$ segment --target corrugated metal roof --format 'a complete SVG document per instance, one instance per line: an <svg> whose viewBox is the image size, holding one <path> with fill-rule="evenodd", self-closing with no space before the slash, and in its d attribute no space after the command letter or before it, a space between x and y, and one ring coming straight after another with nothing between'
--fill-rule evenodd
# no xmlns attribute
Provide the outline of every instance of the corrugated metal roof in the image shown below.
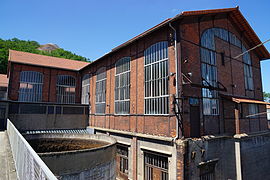
<svg viewBox="0 0 270 180"><path fill-rule="evenodd" d="M54 57L36 54L25 52L17 51L13 50L9 50L9 61L18 63L35 65L39 66L43 66L55 68L65 69L69 70L73 70L77 71L86 66L89 64L88 62L72 60L68 59Z"/></svg>

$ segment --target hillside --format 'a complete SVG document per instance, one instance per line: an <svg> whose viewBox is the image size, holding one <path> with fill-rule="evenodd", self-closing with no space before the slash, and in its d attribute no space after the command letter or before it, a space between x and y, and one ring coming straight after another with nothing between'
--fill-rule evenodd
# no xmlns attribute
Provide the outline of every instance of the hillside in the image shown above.
<svg viewBox="0 0 270 180"><path fill-rule="evenodd" d="M82 61L87 61L88 59L84 57L77 55L71 52L60 48L52 51L51 52L38 50L37 48L41 47L40 46L40 44L38 42L34 41L28 41L22 40L15 38L6 40L0 39L0 74L4 74L7 72L8 52L9 49L20 51L28 52L38 54L50 56L63 58Z"/></svg>

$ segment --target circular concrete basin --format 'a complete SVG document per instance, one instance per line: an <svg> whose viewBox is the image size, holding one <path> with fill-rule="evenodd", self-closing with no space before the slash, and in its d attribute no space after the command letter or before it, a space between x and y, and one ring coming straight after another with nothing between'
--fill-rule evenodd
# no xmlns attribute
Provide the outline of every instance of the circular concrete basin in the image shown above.
<svg viewBox="0 0 270 180"><path fill-rule="evenodd" d="M86 134L30 134L25 136L26 139L33 148L56 176L57 176L61 179L115 179L115 170L116 162L115 164L116 148L116 140L111 137L106 135Z"/></svg>

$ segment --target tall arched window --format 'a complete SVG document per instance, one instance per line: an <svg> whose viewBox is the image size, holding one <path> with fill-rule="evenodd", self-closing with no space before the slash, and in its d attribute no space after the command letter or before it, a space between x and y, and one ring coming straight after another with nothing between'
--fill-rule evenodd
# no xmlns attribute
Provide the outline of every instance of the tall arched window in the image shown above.
<svg viewBox="0 0 270 180"><path fill-rule="evenodd" d="M117 61L115 65L116 70L115 79L115 113L118 114L129 114L130 112L130 57L126 57Z"/></svg>
<svg viewBox="0 0 270 180"><path fill-rule="evenodd" d="M90 86L90 76L91 75L87 74L83 76L82 81L82 87L81 102L83 104L89 104L89 100Z"/></svg>
<svg viewBox="0 0 270 180"><path fill-rule="evenodd" d="M168 80L169 76L168 69L168 44L165 40L164 42L159 42L151 46L144 51L144 65L145 81L145 85L144 87L145 91L144 104L145 114L169 114L169 103Z"/></svg>
<svg viewBox="0 0 270 180"><path fill-rule="evenodd" d="M215 43L215 36L238 47L245 53L246 49L243 44L236 36L236 35L223 28L210 28L205 31L202 35L201 40L201 63L202 71L203 85L206 86L218 87L217 74L216 60ZM203 104L203 111L204 115L219 115L219 104L217 92L216 90L211 90L208 88L202 88ZM249 53L247 53L243 56L244 66L244 70L245 86L247 90L253 90L253 81L252 72L251 59Z"/></svg>
<svg viewBox="0 0 270 180"><path fill-rule="evenodd" d="M101 68L97 71L96 78L96 101L95 105L96 109L96 113L100 114L104 114L105 113L106 105L106 70L105 68Z"/></svg>
<svg viewBox="0 0 270 180"><path fill-rule="evenodd" d="M30 102L41 102L42 100L42 94L43 78L43 74L39 72L31 71L22 71L20 74L20 80L19 97L19 101Z"/></svg>
<svg viewBox="0 0 270 180"><path fill-rule="evenodd" d="M76 84L76 80L73 76L67 75L58 75L57 78L57 103L66 104L74 104L75 102L75 94Z"/></svg>

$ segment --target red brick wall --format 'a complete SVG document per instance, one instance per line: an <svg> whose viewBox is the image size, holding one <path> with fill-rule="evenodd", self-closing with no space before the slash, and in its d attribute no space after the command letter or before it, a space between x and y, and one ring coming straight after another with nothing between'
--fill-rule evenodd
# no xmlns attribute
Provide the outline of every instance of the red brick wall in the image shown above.
<svg viewBox="0 0 270 180"><path fill-rule="evenodd" d="M76 95L75 102L80 104L81 100L80 96L81 92L81 78L79 72L65 70L49 68L50 67L41 67L29 65L19 64L15 63L11 63L11 72L9 82L9 95L8 95L10 100L17 101L18 99L19 84L20 74L21 71L34 71L39 72L43 74L43 78L42 101L45 102L56 102L56 89L57 75L70 75L76 78L76 91L75 89Z"/></svg>
<svg viewBox="0 0 270 180"><path fill-rule="evenodd" d="M170 42L170 33L172 33L171 28L166 27L146 37L141 39L118 51L94 63L85 69L82 74L88 73L91 74L90 85L90 102L91 106L90 125L93 126L111 129L135 132L148 134L168 136L175 136L175 118L172 111L173 107L172 102L174 98L170 97L170 115L166 116L144 116L144 50L146 49L155 43L162 41L169 41L169 46L168 50L169 56L169 72L175 72L174 48ZM131 84L130 89L130 116L116 115L114 113L114 97L115 75L115 62L124 57L131 57L130 70L131 68L130 80ZM95 115L95 101L96 71L102 67L106 67L107 71L106 90L106 115ZM175 94L174 76L170 76L169 83L169 93L171 96Z"/></svg>
<svg viewBox="0 0 270 180"><path fill-rule="evenodd" d="M250 44L243 34L241 34L236 25L232 23L231 19L226 17L226 15L218 15L214 16L192 17L183 20L179 25L179 33L181 48L181 52L182 72L195 84L202 84L201 73L200 48L200 38L203 32L209 28L218 27L226 29L236 35L245 45L247 49L252 48L247 44ZM242 56L236 60L232 58L242 53L240 48L218 38L216 38L215 43L218 77L218 81L222 83L226 88L228 92L220 92L227 95L238 96L249 99L253 99L262 100L262 83L260 71L260 61L256 54L252 50L251 52L253 76L254 80L254 91L245 91L244 72ZM214 134L221 134L227 131L227 127L224 127L224 122L222 101L220 101L220 116L203 116L202 111L200 120L201 126L201 135ZM183 94L187 99L191 97L201 98L201 88L193 87L189 84L183 84ZM189 112L189 104L187 100L184 104L184 119L185 135L189 136L190 125ZM253 129L252 131L248 128L242 127L242 132L257 131L259 124L266 124L258 122L252 123ZM225 54L225 65L222 65L220 52ZM230 111L226 110L226 113L230 113L234 116L234 111ZM188 82L185 77L183 81ZM265 129L264 125L260 129ZM191 77L187 74L192 73ZM202 109L202 101L201 103L201 111Z"/></svg>
<svg viewBox="0 0 270 180"><path fill-rule="evenodd" d="M96 62L93 63L83 72L92 74L90 100L91 108L90 125L112 129L136 132L159 135L171 136L175 135L175 118L172 111L172 97L170 100L170 114L173 116L144 116L144 63L143 51L154 43L165 40L170 43L169 50L169 64L170 72L175 72L174 53L173 39L170 38L173 32L169 27L165 27L109 55L104 57ZM207 28L218 27L226 29L233 33L246 44L246 48L250 48L244 36L226 15L218 15L214 17L206 16L201 18L197 17L186 18L183 21L174 23L178 31L177 35L179 40L178 44L180 55L179 59L182 67L182 71L187 77L189 72L193 74L189 78L194 84L202 84L201 73L200 46L200 38L202 34ZM243 64L242 56L236 60L232 59L243 51L239 48L216 37L215 41L217 56L216 55L218 74L218 80L226 87L227 91L221 93L229 95L262 100L262 90L259 58L251 51L255 91L245 91ZM115 70L114 66L115 62L121 58L126 56L131 57L131 65L130 116L118 116L114 115L114 82ZM106 111L106 116L95 116L95 85L96 79L95 74L96 70L105 65L107 72ZM220 116L203 116L202 111L200 120L201 128L201 135L214 134L222 134L226 131L222 101L220 101ZM191 86L190 84L183 84L183 94L186 99L184 105L183 110L185 137L190 137L189 103L188 98L191 97L201 98L201 88ZM170 95L175 95L175 87L173 83L175 77L171 76L169 81L170 85ZM225 65L222 65L220 52L225 54ZM200 101L201 111L203 105ZM234 116L234 111L229 112ZM183 81L187 82L185 77Z"/></svg>

